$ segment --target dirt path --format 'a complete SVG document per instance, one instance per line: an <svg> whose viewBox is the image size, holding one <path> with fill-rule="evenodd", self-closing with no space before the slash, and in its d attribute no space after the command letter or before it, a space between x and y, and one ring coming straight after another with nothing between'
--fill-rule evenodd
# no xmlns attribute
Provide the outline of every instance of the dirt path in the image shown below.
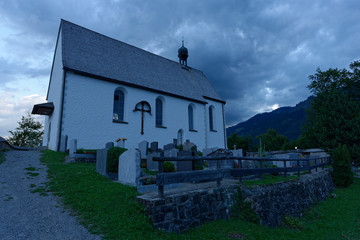
<svg viewBox="0 0 360 240"><path fill-rule="evenodd" d="M37 151L11 151L6 153L6 159L4 163L0 164L0 239L53 239L101 239L100 236L90 234L83 226L78 223L75 217L70 216L69 212L63 209L60 202L57 197L46 191L46 166L40 163L40 157L41 153Z"/></svg>

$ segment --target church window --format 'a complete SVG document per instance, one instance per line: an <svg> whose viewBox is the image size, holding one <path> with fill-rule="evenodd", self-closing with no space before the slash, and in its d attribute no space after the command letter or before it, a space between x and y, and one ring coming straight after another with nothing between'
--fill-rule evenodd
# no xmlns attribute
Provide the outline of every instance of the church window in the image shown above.
<svg viewBox="0 0 360 240"><path fill-rule="evenodd" d="M163 126L163 102L161 98L159 97L157 98L156 99L156 126Z"/></svg>
<svg viewBox="0 0 360 240"><path fill-rule="evenodd" d="M214 129L214 108L215 107L211 106L209 108L209 122L210 130L213 131Z"/></svg>
<svg viewBox="0 0 360 240"><path fill-rule="evenodd" d="M192 105L190 104L188 107L188 116L189 128L190 132L192 130L194 130L194 109Z"/></svg>
<svg viewBox="0 0 360 240"><path fill-rule="evenodd" d="M114 101L113 116L113 120L118 121L124 121L124 97L125 99L124 92L120 89L119 88L115 90L114 97Z"/></svg>

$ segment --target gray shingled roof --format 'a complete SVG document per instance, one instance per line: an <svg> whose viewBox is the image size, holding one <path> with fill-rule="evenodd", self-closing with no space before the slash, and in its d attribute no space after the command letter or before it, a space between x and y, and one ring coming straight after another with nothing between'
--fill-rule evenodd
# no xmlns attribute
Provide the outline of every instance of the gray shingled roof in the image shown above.
<svg viewBox="0 0 360 240"><path fill-rule="evenodd" d="M203 96L220 101L224 101L218 94L203 72L192 68L186 70L178 63L138 48L100 34L69 22L61 19L62 46L63 64L65 69L69 69L106 79L144 88L199 101L206 101Z"/></svg>

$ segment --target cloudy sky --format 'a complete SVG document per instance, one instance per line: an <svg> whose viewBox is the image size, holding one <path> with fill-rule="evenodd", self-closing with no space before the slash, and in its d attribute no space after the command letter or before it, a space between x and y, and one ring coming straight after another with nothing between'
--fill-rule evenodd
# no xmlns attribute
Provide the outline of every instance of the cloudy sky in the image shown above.
<svg viewBox="0 0 360 240"><path fill-rule="evenodd" d="M189 50L188 65L203 71L226 101L226 121L228 126L246 120L256 114L284 106L292 106L308 97L310 93L306 86L309 84L308 75L315 73L317 66L324 70L331 67L346 68L350 62L360 58L360 1L335 0L263 1L250 0L218 1L207 1L115 0L63 0L59 1L41 0L0 0L0 136L9 136L8 131L15 128L22 115L31 112L33 104L45 102L46 93L59 24L61 18L114 38L173 60L177 62L177 50L181 45L181 37L185 38L185 45Z"/></svg>

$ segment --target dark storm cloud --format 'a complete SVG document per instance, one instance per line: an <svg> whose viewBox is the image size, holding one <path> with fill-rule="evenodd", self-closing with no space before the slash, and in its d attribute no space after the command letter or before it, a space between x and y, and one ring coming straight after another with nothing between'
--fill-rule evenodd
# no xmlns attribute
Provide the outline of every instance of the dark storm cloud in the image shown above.
<svg viewBox="0 0 360 240"><path fill-rule="evenodd" d="M35 49L37 54L41 52L50 56L53 54L60 17L114 38L177 61L177 50L181 45L181 37L185 38L185 45L189 50L189 65L203 71L226 101L226 120L229 125L245 120L259 112L268 111L276 104L280 106L294 105L300 101L305 100L310 94L306 87L309 83L308 76L314 73L317 67L324 69L331 67L347 67L351 61L360 58L358 11L360 7L360 1L224 1L133 1L22 1L8 1L0 4L0 18L19 33L29 38L26 49L31 53L30 49ZM47 63L37 64L50 70L52 58ZM30 72L43 71L41 66L39 71L31 67ZM22 37L19 46L24 46ZM36 50L39 45L43 48Z"/></svg>

